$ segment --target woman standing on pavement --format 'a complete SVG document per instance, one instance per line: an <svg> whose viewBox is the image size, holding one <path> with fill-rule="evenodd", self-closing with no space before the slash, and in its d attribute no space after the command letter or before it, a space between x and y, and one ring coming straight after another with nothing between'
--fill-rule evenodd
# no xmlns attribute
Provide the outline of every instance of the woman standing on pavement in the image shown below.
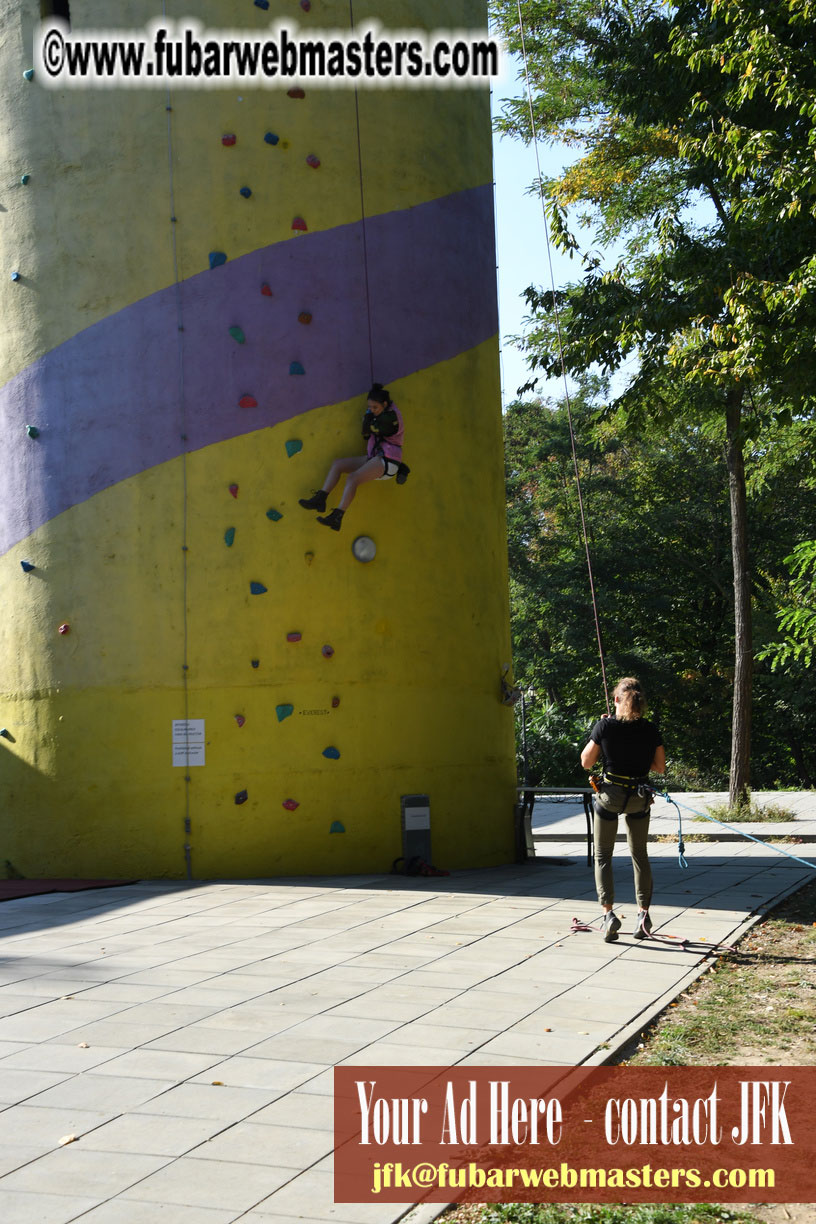
<svg viewBox="0 0 816 1224"><path fill-rule="evenodd" d="M644 788L651 772L665 773L665 750L660 732L656 725L644 717L647 706L645 694L638 678L628 677L621 680L614 690L615 715L602 717L592 728L589 741L581 754L581 765L589 771L603 757L603 779L595 800L594 840L595 856L595 878L599 901L604 911L603 937L606 942L617 941L621 923L613 911L614 889L612 860L620 813L625 815L628 847L632 859L636 897L639 909L633 933L636 939L646 939L652 928L649 910L652 894L652 875L648 855L649 814L652 797Z"/></svg>

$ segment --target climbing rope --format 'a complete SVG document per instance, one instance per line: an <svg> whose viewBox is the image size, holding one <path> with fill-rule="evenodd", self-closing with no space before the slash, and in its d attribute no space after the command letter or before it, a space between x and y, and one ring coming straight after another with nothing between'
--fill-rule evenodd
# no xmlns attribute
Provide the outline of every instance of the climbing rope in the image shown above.
<svg viewBox="0 0 816 1224"><path fill-rule="evenodd" d="M354 95L360 198L363 263L365 286L368 336L369 368L369 386L374 384L374 369L371 304L366 222L366 208L365 201L359 105L359 92L355 86ZM354 30L353 0L349 0L349 15L351 31Z"/></svg>
<svg viewBox="0 0 816 1224"><path fill-rule="evenodd" d="M539 150L539 142L533 104L521 1L517 0L517 5L529 114L538 174L539 194L542 211L547 254L553 298L554 315L569 431L572 459L576 483L581 525L593 610L607 714L611 713L602 637L588 537L577 454L570 395L567 378L560 315L557 302L551 246L544 199L542 174Z"/></svg>

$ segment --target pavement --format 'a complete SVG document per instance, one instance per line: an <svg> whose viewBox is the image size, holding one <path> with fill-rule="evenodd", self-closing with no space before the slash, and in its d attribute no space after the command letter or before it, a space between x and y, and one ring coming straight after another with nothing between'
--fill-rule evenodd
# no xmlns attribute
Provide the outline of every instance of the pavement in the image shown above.
<svg viewBox="0 0 816 1224"><path fill-rule="evenodd" d="M6 1224L154 1224L163 1218L175 1224L293 1224L295 1220L427 1224L442 1207L332 1202L333 1065L597 1065L610 1060L711 963L714 944L734 942L771 906L812 877L812 868L749 840L690 842L681 870L675 844L660 840L651 847L655 879L654 929L676 940L637 942L628 934L636 912L626 850L618 856L616 910L625 922L618 943L605 944L597 932L570 933L571 919L598 921L599 911L582 841L583 813L551 802L534 815L540 854L527 864L456 873L446 878L356 877L196 882L145 881L112 889L21 898L0 904L0 1219ZM816 794L781 796L797 813L797 832L816 834ZM813 860L816 849L806 843L780 847Z"/></svg>

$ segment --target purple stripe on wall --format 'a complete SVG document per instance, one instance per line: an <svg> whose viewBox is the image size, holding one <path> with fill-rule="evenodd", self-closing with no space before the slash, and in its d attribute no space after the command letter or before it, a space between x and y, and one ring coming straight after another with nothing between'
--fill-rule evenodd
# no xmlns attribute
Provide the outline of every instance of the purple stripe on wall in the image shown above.
<svg viewBox="0 0 816 1224"><path fill-rule="evenodd" d="M301 234L192 277L180 285L183 320L183 375L186 428L182 424L176 288L169 287L88 328L34 363L0 390L0 422L5 452L0 487L0 554L61 512L120 481L179 455L185 449L196 450L364 393L370 384L369 335L361 223L313 234ZM481 343L497 331L492 188L488 185L404 210L372 217L366 223L374 378L385 383L450 358ZM230 326L240 326L247 340L240 345L229 335ZM257 409L238 408L242 395L255 396ZM25 432L26 423L39 427L42 436L32 441ZM313 314L311 325L300 324L296 316L305 309ZM289 375L292 361L301 362L306 375ZM272 298L260 293L263 282L272 288Z"/></svg>

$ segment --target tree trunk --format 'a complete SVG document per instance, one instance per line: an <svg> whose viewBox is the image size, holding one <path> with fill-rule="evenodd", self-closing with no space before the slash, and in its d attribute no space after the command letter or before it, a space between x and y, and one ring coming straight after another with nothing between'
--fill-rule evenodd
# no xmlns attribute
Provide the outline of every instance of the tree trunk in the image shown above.
<svg viewBox="0 0 816 1224"><path fill-rule="evenodd" d="M734 592L735 650L729 802L731 807L747 794L750 778L751 710L753 659L751 603L751 583L748 554L747 521L747 505L741 420L741 393L735 392L726 404L726 453L729 487Z"/></svg>

